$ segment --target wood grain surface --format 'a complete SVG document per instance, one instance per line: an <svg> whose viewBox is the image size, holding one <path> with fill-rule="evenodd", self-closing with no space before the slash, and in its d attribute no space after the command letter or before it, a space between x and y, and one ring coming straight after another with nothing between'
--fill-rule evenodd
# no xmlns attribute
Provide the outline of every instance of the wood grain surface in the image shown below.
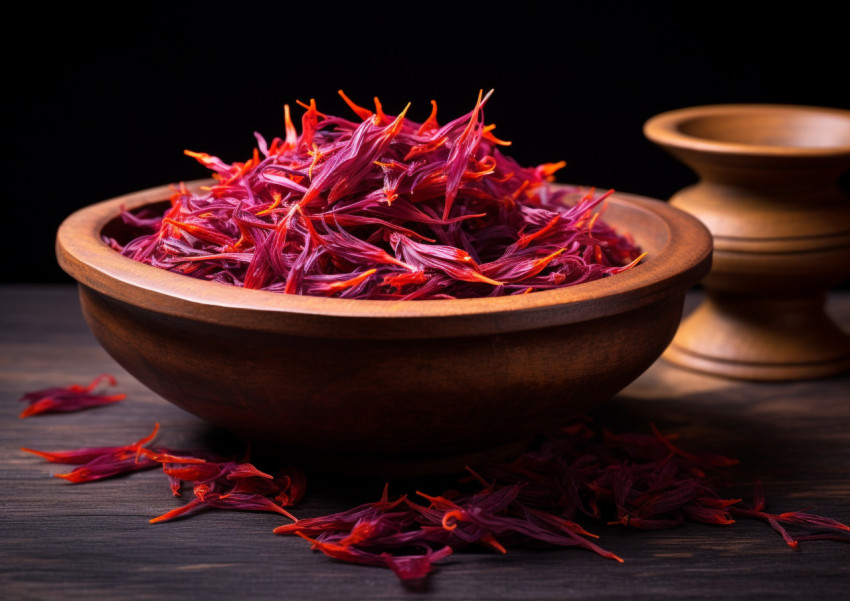
<svg viewBox="0 0 850 601"><path fill-rule="evenodd" d="M147 434L158 421L162 446L236 450L240 442L161 399L122 370L99 346L82 320L75 288L63 286L4 286L0 287L0 537L0 598L5 600L178 599L413 599L845 599L850 585L850 545L829 541L804 542L795 552L765 523L743 520L731 526L687 525L668 531L641 532L588 524L603 546L625 559L623 565L577 549L544 551L512 549L506 555L484 552L459 552L440 564L424 592L406 591L389 570L347 565L310 551L305 540L271 534L284 520L278 515L248 512L208 512L180 521L150 526L148 520L180 504L156 470L79 486L50 477L64 468L20 451L21 446L47 450L128 443ZM740 459L732 491L749 497L755 477L762 479L771 511L806 509L850 524L850 375L797 383L746 383L690 373L660 361L625 391L595 411L596 417L617 430L646 431L651 421L664 431L677 431L691 448L728 454ZM113 372L129 398L119 404L78 413L18 419L23 391L87 380L102 372ZM300 517L317 516L378 498L384 482L308 474L309 495L294 512ZM454 480L447 477L391 481L391 494L420 490L438 494ZM845 330L850 329L850 294L832 295L829 309Z"/></svg>

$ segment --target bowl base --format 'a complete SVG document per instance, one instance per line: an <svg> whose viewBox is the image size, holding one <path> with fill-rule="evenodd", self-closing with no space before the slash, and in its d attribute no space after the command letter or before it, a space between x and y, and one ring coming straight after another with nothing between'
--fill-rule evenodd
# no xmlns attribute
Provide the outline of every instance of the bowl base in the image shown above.
<svg viewBox="0 0 850 601"><path fill-rule="evenodd" d="M308 471L328 474L376 478L400 478L447 475L464 472L466 467L473 467L494 462L508 462L530 447L534 437L510 442L486 449L445 455L421 454L377 454L297 448L258 440L251 440L252 455L280 462L296 465Z"/></svg>

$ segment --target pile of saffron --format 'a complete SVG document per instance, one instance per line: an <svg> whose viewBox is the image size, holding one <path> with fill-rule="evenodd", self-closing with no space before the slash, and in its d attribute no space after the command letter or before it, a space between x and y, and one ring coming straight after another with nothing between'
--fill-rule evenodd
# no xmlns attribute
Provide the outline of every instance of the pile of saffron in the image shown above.
<svg viewBox="0 0 850 601"><path fill-rule="evenodd" d="M420 491L391 499L386 485L380 499L331 515L299 519L287 509L298 505L306 495L307 479L300 469L287 465L268 474L252 464L247 456L227 459L205 450L176 450L152 446L160 425L148 435L128 445L47 452L23 448L52 462L78 465L71 472L55 475L77 485L145 469L162 468L172 494L179 497L190 487L194 496L186 503L150 520L151 524L165 522L213 509L268 511L286 516L291 522L273 529L278 534L301 536L313 548L338 561L390 568L405 585L419 586L433 570L435 563L464 548L503 553L521 544L581 548L620 562L624 560L598 544L598 536L581 525L590 522L618 527L650 530L677 527L688 521L719 525L732 525L738 517L765 521L794 549L802 542L828 539L850 544L850 525L804 511L770 513L759 482L751 502L722 495L717 491L729 483L725 470L738 462L725 456L687 450L674 443L676 435L663 434L652 425L646 433L614 433L585 415L563 427L552 430L511 462L467 468L468 475L458 481L458 488L435 495Z"/></svg>
<svg viewBox="0 0 850 601"><path fill-rule="evenodd" d="M284 138L275 137L270 144L258 133L253 156L244 162L227 163L209 154L185 151L213 172L214 183L193 194L182 184L175 189L165 215L124 213L124 221L147 232L124 244L104 238L114 249L137 261L193 277L249 288L296 294L363 299L428 299L502 296L573 285L618 273L637 264L642 256L637 245L598 218L607 194L551 184L564 163L544 164L534 168L523 167L498 149L505 145L484 122L483 108L490 95L479 95L473 111L440 126L434 100L431 115L421 124L405 117L409 106L396 116L386 114L376 97L374 111L357 105L339 91L358 118L351 120L319 112L314 100L305 105L299 136L286 106Z"/></svg>

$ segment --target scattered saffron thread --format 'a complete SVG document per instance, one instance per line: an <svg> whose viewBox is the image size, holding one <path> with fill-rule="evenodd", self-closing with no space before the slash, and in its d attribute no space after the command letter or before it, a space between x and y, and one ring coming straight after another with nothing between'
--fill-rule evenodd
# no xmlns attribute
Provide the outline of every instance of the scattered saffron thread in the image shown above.
<svg viewBox="0 0 850 601"><path fill-rule="evenodd" d="M72 384L66 387L53 387L25 393L19 400L30 405L20 414L20 418L25 418L40 414L73 412L113 403L123 400L127 396L123 393L110 395L94 394L93 392L102 382L114 387L116 383L114 376L107 374L101 374L96 377L87 385Z"/></svg>
<svg viewBox="0 0 850 601"><path fill-rule="evenodd" d="M792 549L805 541L828 540L850 543L850 525L805 511L769 513L761 484L757 480L752 502L723 497L716 489L729 477L724 471L738 462L721 455L688 451L673 442L675 435L666 435L650 424L650 433L613 433L584 415L564 427L550 431L536 445L509 462L470 468L459 484L471 489L464 492L453 489L436 496L417 490L414 499L405 494L391 500L387 483L379 500L326 516L298 519L286 508L298 505L306 495L307 477L296 467L286 466L271 474L260 470L244 457L230 460L204 450L184 451L152 446L160 424L148 435L128 445L49 452L23 448L51 462L78 465L72 472L55 475L77 485L160 466L175 497L190 487L194 496L187 503L150 520L154 524L187 517L210 508L277 512L292 522L275 528L273 533L300 536L314 549L340 561L390 568L406 586L419 586L434 569L434 564L460 549L478 547L502 553L515 546L530 543L582 548L619 562L624 560L596 543L599 535L589 532L578 522L590 520L611 526L650 530L676 527L688 521L730 526L738 517L766 521Z"/></svg>

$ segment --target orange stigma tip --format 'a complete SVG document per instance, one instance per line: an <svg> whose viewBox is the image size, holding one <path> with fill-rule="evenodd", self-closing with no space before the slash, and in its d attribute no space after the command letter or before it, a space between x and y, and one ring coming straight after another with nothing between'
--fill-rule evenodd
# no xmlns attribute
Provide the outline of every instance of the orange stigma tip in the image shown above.
<svg viewBox="0 0 850 601"><path fill-rule="evenodd" d="M72 483L79 483L84 482L88 472L78 471L76 472L71 472L63 474L54 474L55 477L61 478L66 480Z"/></svg>
<svg viewBox="0 0 850 601"><path fill-rule="evenodd" d="M306 540L312 544L314 548L318 548L322 546L322 543L321 543L317 540L308 536L300 531L296 531L296 534Z"/></svg>
<svg viewBox="0 0 850 601"><path fill-rule="evenodd" d="M56 462L56 458L54 454L38 451L33 449L22 447L21 450L22 451L34 454L39 456L49 461Z"/></svg>
<svg viewBox="0 0 850 601"><path fill-rule="evenodd" d="M563 160L555 163L547 163L540 166L541 173L545 176L549 176L553 174L557 171L565 167L567 163Z"/></svg>
<svg viewBox="0 0 850 601"><path fill-rule="evenodd" d="M387 138L395 136L401 129L404 121L405 116L411 105L409 101L404 109L398 115L393 122L388 125L383 136L387 137Z"/></svg>
<svg viewBox="0 0 850 601"><path fill-rule="evenodd" d="M491 533L488 533L480 539L482 543L486 544L491 547L503 554L507 554L506 548L502 545L498 541Z"/></svg>
<svg viewBox="0 0 850 601"><path fill-rule="evenodd" d="M432 109L431 113L424 123L422 123L417 133L421 135L426 132L434 129L438 129L437 114L437 104L435 100L431 100Z"/></svg>
<svg viewBox="0 0 850 601"><path fill-rule="evenodd" d="M374 267L354 277L344 281L339 282L335 282L329 285L329 291L334 292L355 286L366 280L377 271Z"/></svg>
<svg viewBox="0 0 850 601"><path fill-rule="evenodd" d="M501 286L505 283L494 280L483 275L478 272L473 272L475 280L478 281L496 286Z"/></svg>
<svg viewBox="0 0 850 601"><path fill-rule="evenodd" d="M376 109L375 116L378 123L384 122L387 118L383 111L382 106L377 96L375 96L374 101Z"/></svg>
<svg viewBox="0 0 850 601"><path fill-rule="evenodd" d="M444 514L441 524L443 528L450 531L457 529L457 521L462 520L462 515L460 511L451 511Z"/></svg>
<svg viewBox="0 0 850 601"><path fill-rule="evenodd" d="M338 93L355 114L356 114L364 121L372 117L373 115L372 111L356 104L340 89Z"/></svg>
<svg viewBox="0 0 850 601"><path fill-rule="evenodd" d="M539 263L547 264L553 259L562 253L566 250L566 248L562 248L537 261Z"/></svg>
<svg viewBox="0 0 850 601"><path fill-rule="evenodd" d="M500 139L495 136L492 132L495 128L495 124L486 125L483 129L482 136L486 139L495 144L503 146L511 146L512 142Z"/></svg>
<svg viewBox="0 0 850 601"><path fill-rule="evenodd" d="M290 108L288 104L284 104L284 117L286 137L286 142L294 144L297 139L297 133L294 125L291 118Z"/></svg>
<svg viewBox="0 0 850 601"><path fill-rule="evenodd" d="M616 270L615 273L619 273L625 271L634 267L637 265L647 256L648 252L645 251L640 255L628 264Z"/></svg>

